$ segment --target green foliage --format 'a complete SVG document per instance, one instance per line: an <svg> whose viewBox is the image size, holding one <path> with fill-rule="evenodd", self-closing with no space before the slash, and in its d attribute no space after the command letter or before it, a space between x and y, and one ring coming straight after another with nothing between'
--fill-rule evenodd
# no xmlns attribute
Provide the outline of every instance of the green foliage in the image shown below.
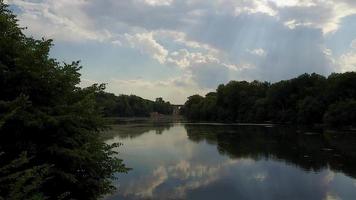
<svg viewBox="0 0 356 200"><path fill-rule="evenodd" d="M25 36L17 25L15 16L9 11L4 3L0 0L0 82L2 89L0 96L0 152L4 152L1 162L2 169L11 169L5 166L9 163L18 163L18 159L27 161L18 167L19 172L2 170L0 180L5 181L1 186L1 194L3 198L12 199L39 199L46 196L50 199L96 199L113 190L111 183L114 173L127 172L126 168L113 150L118 145L106 145L101 138L100 131L105 127L97 105L95 97L105 89L104 85L95 85L82 89L77 86L80 82L80 71L81 67L78 62L60 64L56 60L49 57L49 52L52 45L50 40L37 40ZM45 168L49 172L39 175L39 171ZM22 156L22 152L28 152L26 157ZM32 196L32 191L38 192ZM26 160L27 156L32 159ZM6 188L11 190L5 192ZM20 196L29 194L29 196Z"/></svg>
<svg viewBox="0 0 356 200"><path fill-rule="evenodd" d="M46 199L40 191L40 186L44 183L46 175L48 175L49 166L46 165L29 167L25 165L29 164L29 160L26 153L24 151L17 159L13 160L9 163L2 163L0 170L0 200L10 199L13 200L20 200L24 199L33 200L39 200Z"/></svg>
<svg viewBox="0 0 356 200"><path fill-rule="evenodd" d="M297 116L297 121L299 124L303 124L308 125L315 123L322 123L324 110L325 110L325 106L324 106L322 101L321 101L317 98L309 96L298 102L297 111L298 111Z"/></svg>
<svg viewBox="0 0 356 200"><path fill-rule="evenodd" d="M341 74L332 74L326 78L317 74L304 74L299 77L270 84L270 83L255 81L251 82L241 81L232 81L225 85L221 85L217 88L216 93L210 93L205 98L200 96L194 95L188 98L184 106L184 114L188 119L197 120L210 120L227 121L250 122L264 122L266 121L278 123L297 123L303 125L310 125L323 123L340 126L353 125L354 119L353 117L356 112L353 108L353 102L356 98L356 72L348 72ZM213 99L210 94L214 94Z"/></svg>
<svg viewBox="0 0 356 200"><path fill-rule="evenodd" d="M168 115L172 114L173 108L170 102L165 102L162 98L158 98L154 101L149 100L133 95L123 95L115 96L114 94L108 93L102 91L96 94L96 99L97 103L100 107L104 116L109 117L149 117L151 112L156 112Z"/></svg>
<svg viewBox="0 0 356 200"><path fill-rule="evenodd" d="M324 120L328 125L335 126L356 126L356 100L346 100L344 101L338 102L334 104L330 105L327 111L324 116Z"/></svg>
<svg viewBox="0 0 356 200"><path fill-rule="evenodd" d="M200 112L200 107L202 107L202 103L204 100L204 98L202 96L198 95L194 95L189 97L188 96L188 101L186 101L186 102L183 109L183 113L187 118L195 120L196 119L204 119L206 118L202 118Z"/></svg>
<svg viewBox="0 0 356 200"><path fill-rule="evenodd" d="M172 114L173 110L173 108L171 104L169 103L171 102L166 102L162 99L164 98L158 97L160 98L156 98L156 99L153 103L149 103L149 104L153 104L153 112L157 112L162 114L166 114L168 115Z"/></svg>

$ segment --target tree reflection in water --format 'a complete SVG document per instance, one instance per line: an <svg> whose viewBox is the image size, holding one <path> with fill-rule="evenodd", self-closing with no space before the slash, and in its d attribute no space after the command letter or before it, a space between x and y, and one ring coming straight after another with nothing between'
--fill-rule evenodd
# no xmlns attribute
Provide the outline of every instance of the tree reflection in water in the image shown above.
<svg viewBox="0 0 356 200"><path fill-rule="evenodd" d="M124 144L121 155L129 167L134 168L126 175L119 175L120 185L117 193L107 198L111 200L124 199L263 199L356 199L355 165L356 139L354 134L298 131L292 127L274 126L276 127L227 125L219 124L163 123L135 124L117 126L113 131L109 143L119 141ZM120 132L115 134L115 130Z"/></svg>
<svg viewBox="0 0 356 200"><path fill-rule="evenodd" d="M333 171L340 171L355 178L356 174L356 134L350 133L314 132L301 132L291 127L279 126L271 128L267 128L262 126L220 126L198 125L188 124L184 126L187 132L188 138L193 141L198 142L204 140L211 144L216 144L219 152L228 155L232 158L251 158L256 160L263 159L274 159L281 160L299 167L307 171L319 171L329 166Z"/></svg>

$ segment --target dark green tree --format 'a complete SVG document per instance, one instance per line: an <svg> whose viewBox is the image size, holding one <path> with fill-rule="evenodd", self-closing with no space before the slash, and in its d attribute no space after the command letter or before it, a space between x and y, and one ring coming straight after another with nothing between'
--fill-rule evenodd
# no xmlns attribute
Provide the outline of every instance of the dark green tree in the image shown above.
<svg viewBox="0 0 356 200"><path fill-rule="evenodd" d="M35 166L25 166L29 163L29 159L24 151L19 157L13 160L8 163L2 163L0 170L0 200L4 200L8 199L15 200L36 200L47 199L40 191L41 186L45 182L48 175L49 165ZM2 158L2 154L0 154L0 159Z"/></svg>
<svg viewBox="0 0 356 200"><path fill-rule="evenodd" d="M185 102L184 106L183 111L182 111L187 118L194 120L204 120L204 119L200 117L200 105L201 103L204 99L205 98L199 95L194 95L187 98L189 99Z"/></svg>
<svg viewBox="0 0 356 200"><path fill-rule="evenodd" d="M324 116L324 120L327 125L336 127L345 126L356 126L356 100L351 99L343 101L330 105Z"/></svg>
<svg viewBox="0 0 356 200"><path fill-rule="evenodd" d="M332 126L355 126L354 122L354 118L356 111L353 106L356 99L356 72L347 72L340 74L332 74L327 78L317 74L304 74L292 79L280 81L272 84L265 82L254 81L250 82L242 81L232 81L225 85L219 85L215 93L210 93L203 97L195 95L188 98L183 108L183 113L188 119L199 120L209 120L241 122L262 122L285 123L292 123L309 126L323 123Z"/></svg>
<svg viewBox="0 0 356 200"><path fill-rule="evenodd" d="M156 112L167 115L171 115L173 110L173 106L169 102L165 102L162 98L158 98L154 101L149 100L133 95L121 95L117 96L113 94L102 91L96 94L96 100L102 112L105 117L149 117L151 112Z"/></svg>
<svg viewBox="0 0 356 200"><path fill-rule="evenodd" d="M101 138L100 131L105 127L97 105L95 99L96 94L104 90L104 85L95 85L83 89L77 86L80 82L80 66L78 61L68 64L62 64L49 57L49 52L52 45L50 40L38 40L25 36L17 23L16 17L10 12L4 3L0 0L0 83L1 87L0 100L0 150L3 154L0 163L2 167L21 157L22 152L27 152L27 156L31 158L21 169L24 173L17 174L17 179L26 179L27 173L38 166L48 166L48 172L43 182L37 190L39 195L53 199L57 198L68 199L97 199L114 189L111 180L116 172L125 172L128 170L117 156L114 150L118 145L106 145ZM27 184L19 185L18 193L34 184L30 182ZM1 188L7 188L3 184Z"/></svg>

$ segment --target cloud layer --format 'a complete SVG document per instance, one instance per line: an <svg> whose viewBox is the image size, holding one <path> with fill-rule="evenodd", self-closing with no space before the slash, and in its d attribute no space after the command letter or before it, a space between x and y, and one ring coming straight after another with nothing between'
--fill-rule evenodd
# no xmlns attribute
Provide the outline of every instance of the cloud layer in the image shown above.
<svg viewBox="0 0 356 200"><path fill-rule="evenodd" d="M352 0L200 0L131 0L127 1L105 0L78 1L62 0L51 1L47 0L36 1L32 0L6 0L18 15L20 25L28 27L27 34L40 37L54 38L57 43L69 44L84 48L87 43L93 42L103 45L111 45L119 51L131 52L131 63L136 63L138 59L143 63L149 63L157 67L149 72L140 69L148 66L139 66L136 71L142 80L137 81L137 77L130 76L119 78L113 74L107 74L109 80L121 80L121 85L128 81L133 93L141 95L141 88L142 82L149 82L153 85L161 81L177 79L186 79L184 85L174 85L174 81L168 81L167 88L179 88L194 93L213 89L219 84L233 79L260 80L276 81L293 77L305 72L316 72L326 75L335 71L355 70L355 44L356 34L352 31L344 31L346 26L356 26L351 20L343 24L345 18L356 16L356 3ZM328 46L328 42L337 34L345 35L352 40L346 41L348 45ZM171 101L176 102L175 97L166 92L162 94L155 91L153 95L169 97ZM162 68L168 68L171 72L162 79ZM84 73L84 77L95 77L94 72L89 70ZM96 53L94 48L88 54L89 63L94 59L91 55ZM63 58L72 57L62 50ZM109 58L113 64L115 58ZM339 52L335 56L332 52ZM116 91L120 93L128 91Z"/></svg>

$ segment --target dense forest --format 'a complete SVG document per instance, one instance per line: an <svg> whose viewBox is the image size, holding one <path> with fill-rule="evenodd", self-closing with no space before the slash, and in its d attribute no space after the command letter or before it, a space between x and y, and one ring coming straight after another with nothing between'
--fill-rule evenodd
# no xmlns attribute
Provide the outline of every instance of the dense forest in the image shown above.
<svg viewBox="0 0 356 200"><path fill-rule="evenodd" d="M155 112L162 114L168 115L172 114L173 108L170 102L165 102L162 98L158 98L154 101L149 100L133 95L121 95L117 96L111 93L106 92L102 91L96 94L96 99L97 103L100 107L104 116L107 117L146 117L150 116L150 113Z"/></svg>
<svg viewBox="0 0 356 200"><path fill-rule="evenodd" d="M347 72L345 73L334 73L327 77L313 73L314 74L304 74L296 78L273 83L254 81L250 82L244 81L232 81L224 85L219 85L215 92L208 93L203 97L199 95L194 95L189 97L185 104L182 113L189 119L194 120L217 121L246 122L262 122L285 123L293 123L303 125L324 124L335 127L342 126L356 126L356 72Z"/></svg>
<svg viewBox="0 0 356 200"><path fill-rule="evenodd" d="M127 170L121 159L117 158L115 149L119 144L108 145L102 140L101 131L105 126L101 113L100 108L96 103L96 96L104 90L104 85L95 85L85 88L78 87L80 80L80 67L79 62L63 64L49 57L49 52L52 45L50 40L37 40L26 36L22 33L23 29L18 26L16 16L12 14L4 3L0 0L0 82L1 86L0 99L0 199L8 200L73 199L83 199L90 200L99 198L115 189L111 181L114 177L114 173L126 172Z"/></svg>

